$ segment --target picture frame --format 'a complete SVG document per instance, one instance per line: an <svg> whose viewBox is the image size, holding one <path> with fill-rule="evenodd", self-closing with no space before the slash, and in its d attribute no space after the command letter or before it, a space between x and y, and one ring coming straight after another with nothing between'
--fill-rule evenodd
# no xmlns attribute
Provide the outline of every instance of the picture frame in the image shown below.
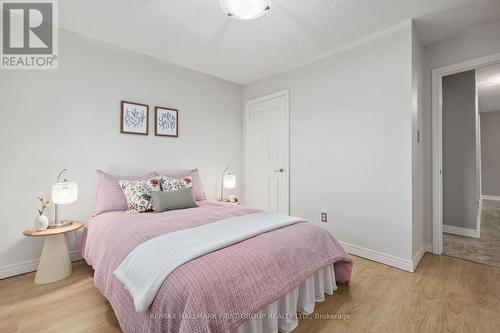
<svg viewBox="0 0 500 333"><path fill-rule="evenodd" d="M158 136L174 137L178 137L179 129L178 130L179 120L179 113L178 109L167 108L165 107L155 106L155 135Z"/></svg>
<svg viewBox="0 0 500 333"><path fill-rule="evenodd" d="M121 105L120 128L120 132L126 134L149 135L149 105L138 103L121 100Z"/></svg>

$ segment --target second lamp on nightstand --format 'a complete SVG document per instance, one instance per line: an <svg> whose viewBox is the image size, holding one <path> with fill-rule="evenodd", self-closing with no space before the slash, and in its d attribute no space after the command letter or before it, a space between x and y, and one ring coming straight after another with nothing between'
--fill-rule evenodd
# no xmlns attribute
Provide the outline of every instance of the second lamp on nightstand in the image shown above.
<svg viewBox="0 0 500 333"><path fill-rule="evenodd" d="M226 188L231 189L236 187L236 179L235 175L231 174L230 169L231 171L231 167L227 167L223 172L222 174L221 189L221 194L219 200L222 201L226 201L224 198L224 188Z"/></svg>

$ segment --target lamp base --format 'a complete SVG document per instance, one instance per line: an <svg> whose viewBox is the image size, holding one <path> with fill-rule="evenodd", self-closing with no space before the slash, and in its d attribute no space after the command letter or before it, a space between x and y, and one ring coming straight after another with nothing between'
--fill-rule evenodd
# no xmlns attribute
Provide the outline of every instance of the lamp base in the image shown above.
<svg viewBox="0 0 500 333"><path fill-rule="evenodd" d="M61 222L57 223L54 222L48 225L48 229L53 229L65 227L69 226L74 222L72 221L59 221Z"/></svg>

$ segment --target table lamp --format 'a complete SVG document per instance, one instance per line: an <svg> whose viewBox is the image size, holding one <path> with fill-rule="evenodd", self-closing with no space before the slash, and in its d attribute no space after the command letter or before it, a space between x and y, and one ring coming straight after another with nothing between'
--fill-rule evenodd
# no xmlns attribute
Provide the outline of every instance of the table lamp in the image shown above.
<svg viewBox="0 0 500 333"><path fill-rule="evenodd" d="M55 222L47 227L52 228L58 228L70 225L73 221L59 221L59 205L74 203L78 198L78 188L77 183L68 181L69 180L65 179L61 182L61 177L63 173L67 171L67 169L63 169L59 174L57 178L56 184L53 185L52 190L52 200L54 204L55 210Z"/></svg>
<svg viewBox="0 0 500 333"><path fill-rule="evenodd" d="M226 173L231 170L231 167L227 167L223 172L222 175L221 194L220 200L224 202L224 198L223 194L224 188L229 188L227 189L235 188L236 186L236 176L230 173Z"/></svg>

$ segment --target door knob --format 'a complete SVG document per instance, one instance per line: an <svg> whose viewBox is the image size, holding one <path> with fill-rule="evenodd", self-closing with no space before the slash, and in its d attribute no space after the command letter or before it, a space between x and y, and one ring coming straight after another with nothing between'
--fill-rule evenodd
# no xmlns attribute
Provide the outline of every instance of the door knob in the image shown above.
<svg viewBox="0 0 500 333"><path fill-rule="evenodd" d="M285 171L285 169L283 168L278 169L274 170L274 173L284 173Z"/></svg>

